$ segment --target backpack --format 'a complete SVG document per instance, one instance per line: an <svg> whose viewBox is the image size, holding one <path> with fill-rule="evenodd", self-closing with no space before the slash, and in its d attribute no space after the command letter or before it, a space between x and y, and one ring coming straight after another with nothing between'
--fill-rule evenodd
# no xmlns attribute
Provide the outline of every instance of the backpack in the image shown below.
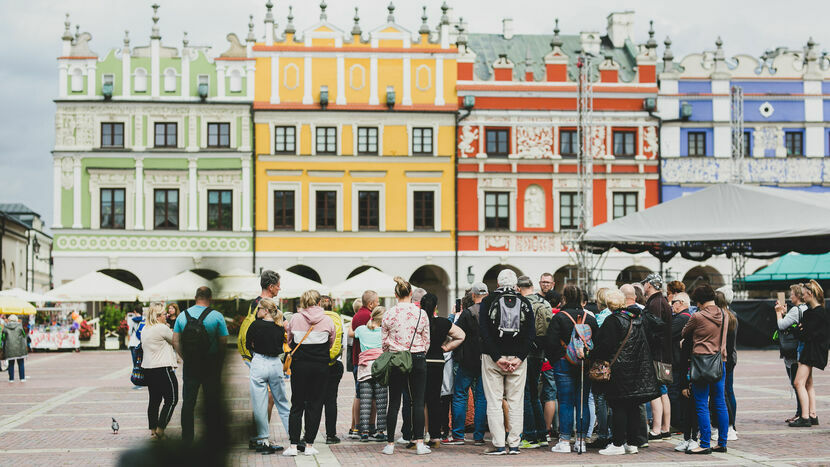
<svg viewBox="0 0 830 467"><path fill-rule="evenodd" d="M208 306L201 314L198 319L194 318L186 311L184 312L187 321L181 334L182 354L184 361L190 364L204 360L205 355L209 352L211 345L210 337L207 330L204 325L204 320L213 310Z"/></svg>
<svg viewBox="0 0 830 467"><path fill-rule="evenodd" d="M530 302L535 318L535 334L537 338L546 335L550 321L553 316L552 309L548 302L540 296L534 294L527 297Z"/></svg>
<svg viewBox="0 0 830 467"><path fill-rule="evenodd" d="M252 358L251 352L247 349L246 342L247 332L250 326L256 320L256 311L258 304L262 297L258 297L252 301L247 315L240 325L237 338L237 350L244 360L250 361Z"/></svg>
<svg viewBox="0 0 830 467"><path fill-rule="evenodd" d="M560 341L565 348L565 357L568 362L576 366L585 359L594 346L592 340L592 331L589 325L584 323L588 314L583 312L581 319L578 323L568 312L561 310L560 313L563 313L573 322L574 326L570 339L566 346L565 342Z"/></svg>
<svg viewBox="0 0 830 467"><path fill-rule="evenodd" d="M520 332L521 323L525 321L527 317L522 312L522 302L517 294L512 292L504 292L497 300L491 303L489 313L492 322L498 326L499 334L500 338L505 332L512 333L514 337Z"/></svg>

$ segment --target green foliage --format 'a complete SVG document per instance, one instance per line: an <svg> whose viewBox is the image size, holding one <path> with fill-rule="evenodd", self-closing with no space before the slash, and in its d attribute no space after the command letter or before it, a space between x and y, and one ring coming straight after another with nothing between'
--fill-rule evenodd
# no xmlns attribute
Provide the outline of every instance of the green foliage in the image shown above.
<svg viewBox="0 0 830 467"><path fill-rule="evenodd" d="M104 332L117 331L121 323L121 321L125 319L125 312L116 304L108 303L102 308L100 316L100 324L101 328Z"/></svg>

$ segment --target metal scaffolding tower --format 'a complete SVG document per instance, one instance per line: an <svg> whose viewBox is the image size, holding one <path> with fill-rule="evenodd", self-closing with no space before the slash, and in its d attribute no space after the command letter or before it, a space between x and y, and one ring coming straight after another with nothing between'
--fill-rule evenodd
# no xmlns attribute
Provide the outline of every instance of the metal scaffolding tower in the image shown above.
<svg viewBox="0 0 830 467"><path fill-rule="evenodd" d="M743 184L745 180L746 172L745 154L748 148L749 141L745 140L744 130L743 101L743 92L741 86L733 86L730 88L731 116L730 124L732 141L732 170L731 183ZM744 278L746 274L746 268L747 256L737 253L732 256L732 276L733 288L738 298L746 298L747 293Z"/></svg>

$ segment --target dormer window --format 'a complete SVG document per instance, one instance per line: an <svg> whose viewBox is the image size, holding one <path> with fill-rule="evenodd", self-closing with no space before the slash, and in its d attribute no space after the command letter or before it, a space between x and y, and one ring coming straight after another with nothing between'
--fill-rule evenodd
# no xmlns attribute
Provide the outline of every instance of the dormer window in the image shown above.
<svg viewBox="0 0 830 467"><path fill-rule="evenodd" d="M241 72L235 69L230 72L229 83L229 88L230 92L236 93L241 92L242 88L242 79Z"/></svg>
<svg viewBox="0 0 830 467"><path fill-rule="evenodd" d="M71 92L82 92L84 87L83 76L83 71L79 68L74 68L71 73Z"/></svg>
<svg viewBox="0 0 830 467"><path fill-rule="evenodd" d="M134 73L134 88L135 92L147 92L147 73L145 69L141 68L137 68Z"/></svg>
<svg viewBox="0 0 830 467"><path fill-rule="evenodd" d="M177 78L175 69L171 68L167 68L164 73L164 92L176 92L176 79Z"/></svg>

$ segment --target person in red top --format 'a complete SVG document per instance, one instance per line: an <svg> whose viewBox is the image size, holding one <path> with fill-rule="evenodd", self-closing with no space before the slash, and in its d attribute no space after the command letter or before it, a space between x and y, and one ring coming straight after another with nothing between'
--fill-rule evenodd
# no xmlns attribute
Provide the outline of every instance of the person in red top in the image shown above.
<svg viewBox="0 0 830 467"><path fill-rule="evenodd" d="M363 294L360 300L361 306L354 315L351 322L352 332L360 326L367 324L371 319L372 310L379 305L378 295L375 291L367 290ZM359 439L360 435L357 425L359 418L359 402L357 386L357 371L359 364L360 344L359 339L354 338L352 349L353 374L355 381L355 397L352 410L352 423L348 437L354 439ZM374 420L374 409L370 420Z"/></svg>

